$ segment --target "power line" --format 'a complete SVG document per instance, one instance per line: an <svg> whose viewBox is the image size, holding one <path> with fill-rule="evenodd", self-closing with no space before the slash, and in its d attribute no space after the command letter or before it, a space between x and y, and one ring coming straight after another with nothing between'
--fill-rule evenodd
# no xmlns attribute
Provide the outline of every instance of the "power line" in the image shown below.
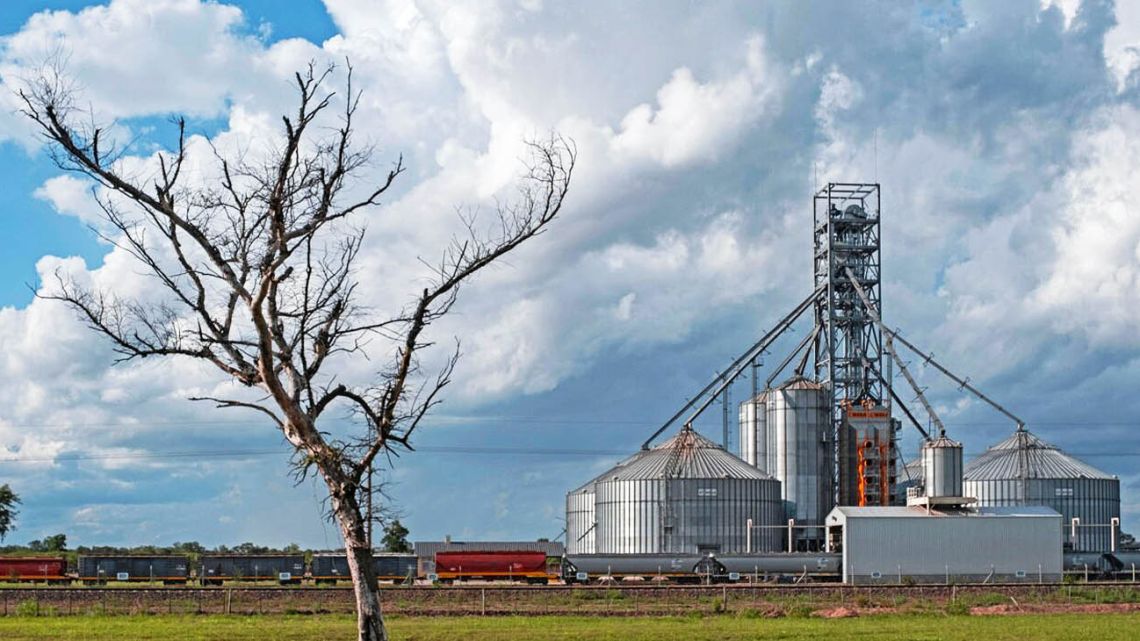
<svg viewBox="0 0 1140 641"><path fill-rule="evenodd" d="M237 458L288 454L292 451L281 449L249 449L245 450L205 450L183 451L63 455L55 457L35 457L0 459L0 465L8 463L53 463L110 460L140 460L190 458ZM426 446L415 448L415 452L446 454L487 455L581 456L585 457L608 456L626 456L633 453L634 449L624 450L573 448L540 448L461 446ZM1065 452L1071 455L1091 458L1100 457L1140 457L1140 452L1115 451L1111 452ZM971 456L977 456L983 452L967 452Z"/></svg>
<svg viewBox="0 0 1140 641"><path fill-rule="evenodd" d="M475 423L575 425L623 425L647 427L655 427L658 423L653 421L639 420L584 418L579 417L560 419L545 417L511 416L435 416L424 424L433 426ZM175 427L184 426L244 426L254 428L265 428L269 423L256 423L246 419L224 420L180 419L176 420L149 420L131 423L117 422L36 422L2 423L4 427L19 428L58 428L133 427L141 428L149 426ZM1047 421L1026 419L1027 426L1057 426L1140 427L1140 421L1089 421L1085 420ZM1009 421L949 421L944 422L949 426L1008 426ZM354 425L348 421L326 421L325 424Z"/></svg>
<svg viewBox="0 0 1140 641"><path fill-rule="evenodd" d="M0 459L0 464L11 463L51 463L108 460L140 460L182 458L224 458L247 457L288 454L292 451L281 449L251 449L247 450L207 450L185 451L63 455L55 457L35 457ZM596 449L544 448L443 446L426 446L415 448L414 452L486 455L538 455L561 456L625 456L631 454L632 450L625 451Z"/></svg>

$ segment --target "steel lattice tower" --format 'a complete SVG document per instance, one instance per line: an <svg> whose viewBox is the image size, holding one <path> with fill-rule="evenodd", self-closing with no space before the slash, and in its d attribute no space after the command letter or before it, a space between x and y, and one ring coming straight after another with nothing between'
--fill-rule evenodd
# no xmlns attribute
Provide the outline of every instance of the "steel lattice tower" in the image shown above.
<svg viewBox="0 0 1140 641"><path fill-rule="evenodd" d="M817 288L824 287L824 294L815 302L815 324L818 332L814 357L817 379L826 384L830 392L832 428L832 474L837 504L856 504L851 485L854 474L846 469L844 454L845 440L842 436L846 411L853 407L890 406L882 385L883 341L879 328L867 311L847 276L846 268L850 268L878 314L882 319L880 277L880 186L876 183L829 183L814 195L814 281Z"/></svg>

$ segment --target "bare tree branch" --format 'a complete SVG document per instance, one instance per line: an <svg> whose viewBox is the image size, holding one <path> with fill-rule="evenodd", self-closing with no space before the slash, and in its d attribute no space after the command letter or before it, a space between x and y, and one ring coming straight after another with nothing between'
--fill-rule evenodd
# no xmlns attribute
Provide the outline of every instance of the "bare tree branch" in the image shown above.
<svg viewBox="0 0 1140 641"><path fill-rule="evenodd" d="M458 343L436 372L423 372L420 357L432 345L427 330L451 310L464 283L523 243L543 233L562 209L577 158L574 144L556 135L527 143L529 155L516 197L498 205L486 226L475 215L461 214L463 230L431 265L432 280L402 313L384 319L357 304L356 262L365 234L355 216L376 206L406 168L401 157L377 177L369 176L374 150L355 144L352 136L361 93L352 86L352 65L346 65L343 97L327 88L335 70L311 65L294 76L297 110L282 118L282 131L268 156L253 161L246 152L223 150L206 140L202 145L188 137L185 119L173 120L178 136L173 149L156 154L150 175L128 175L124 148L108 138L107 130L78 110L75 92L56 60L19 92L24 114L37 125L59 167L90 177L105 226L98 233L137 260L160 287L152 294L129 300L81 283L60 270L38 295L70 305L90 328L108 339L121 360L177 356L210 363L232 380L263 393L259 399L194 397L221 407L251 410L266 416L292 446L298 479L315 469L328 489L330 510L344 535L357 596L360 639L385 639L361 502L377 457L412 450L411 436L442 398L460 356ZM374 382L356 387L337 382L329 364L341 357L365 358L382 357ZM335 437L323 427L334 408L356 419L360 432ZM203 184L189 180L187 167L212 164L215 178Z"/></svg>

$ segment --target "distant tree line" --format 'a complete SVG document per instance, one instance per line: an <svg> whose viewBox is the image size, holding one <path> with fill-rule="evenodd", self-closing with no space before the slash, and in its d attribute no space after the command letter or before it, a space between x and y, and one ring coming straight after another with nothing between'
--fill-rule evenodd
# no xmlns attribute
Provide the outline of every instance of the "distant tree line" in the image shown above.
<svg viewBox="0 0 1140 641"><path fill-rule="evenodd" d="M244 542L234 546L219 545L210 549L197 541L175 542L168 546L151 545L133 546L79 546L74 549L68 550L66 534L60 533L30 541L26 544L0 545L0 554L30 555L67 553L69 557L81 555L137 555L144 556L167 555L186 555L195 559L201 554L231 554L248 555L271 554L301 554L307 552L295 543L290 543L282 547L263 546L252 542ZM412 548L407 538L409 531L396 519L384 526L383 549L388 552L411 552ZM344 552L342 547L336 551Z"/></svg>

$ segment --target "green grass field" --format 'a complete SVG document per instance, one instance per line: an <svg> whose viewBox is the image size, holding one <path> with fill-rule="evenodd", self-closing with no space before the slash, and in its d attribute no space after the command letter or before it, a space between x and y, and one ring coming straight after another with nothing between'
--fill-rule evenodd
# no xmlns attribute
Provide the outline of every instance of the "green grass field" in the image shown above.
<svg viewBox="0 0 1140 641"><path fill-rule="evenodd" d="M389 623L392 638L422 641L455 641L471 639L498 641L527 641L584 639L622 641L683 641L765 639L788 641L829 638L898 641L1132 641L1140 636L1140 614L1061 614L1053 615L984 616L872 616L843 619L786 618L770 619L731 616L679 618L497 617L477 618L392 618ZM347 616L159 617L22 617L0 618L0 638L6 641L77 640L166 640L170 639L243 641L250 640L330 641L353 639L353 619Z"/></svg>

